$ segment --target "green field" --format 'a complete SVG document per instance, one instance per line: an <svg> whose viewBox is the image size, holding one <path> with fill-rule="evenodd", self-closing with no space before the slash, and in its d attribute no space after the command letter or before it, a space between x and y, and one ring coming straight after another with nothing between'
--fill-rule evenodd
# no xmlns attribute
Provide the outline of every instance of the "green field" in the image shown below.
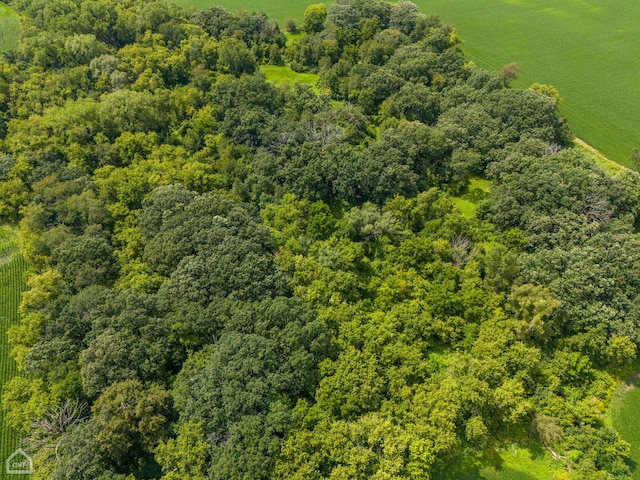
<svg viewBox="0 0 640 480"><path fill-rule="evenodd" d="M640 480L640 397L639 378L637 374L632 378L623 383L615 394L608 412L607 419L620 434L624 440L630 443L631 447L631 460L634 467L632 477L635 480Z"/></svg>
<svg viewBox="0 0 640 480"><path fill-rule="evenodd" d="M15 50L17 47L18 38L19 20L18 16L10 7L5 4L0 2L0 51L11 50Z"/></svg>
<svg viewBox="0 0 640 480"><path fill-rule="evenodd" d="M15 235L5 229L0 229L0 394L4 393L4 384L17 373L17 365L11 356L7 340L7 329L18 322L18 309L21 293L26 288L25 281L26 263L18 251L15 240ZM0 412L0 478L11 478L16 480L29 477L25 475L5 475L5 459L18 448L18 439L15 433L5 425L1 409Z"/></svg>
<svg viewBox="0 0 640 480"><path fill-rule="evenodd" d="M640 145L640 111L634 102L640 97L640 63L636 59L635 45L640 34L640 3L617 0L601 0L597 2L586 0L415 0L424 13L437 13L442 20L455 26L464 42L463 48L467 58L485 68L496 70L509 63L516 62L520 68L515 86L526 87L535 82L548 83L559 89L562 98L561 113L568 118L571 127L575 134L614 160L627 164L631 148ZM217 3L232 11L238 11L241 7L249 11L263 11L282 24L291 17L300 22L306 5L314 1L256 0L174 0L180 5L202 8Z"/></svg>
<svg viewBox="0 0 640 480"><path fill-rule="evenodd" d="M481 66L495 70L510 62L517 62L520 68L516 86L526 87L535 82L550 83L559 89L562 98L561 113L567 117L574 133L611 158L625 164L633 146L640 146L640 112L635 103L640 96L640 67L635 46L640 32L640 3L615 0L588 1L584 0L417 0L422 9L439 14L442 20L455 25L462 39L466 56Z"/></svg>

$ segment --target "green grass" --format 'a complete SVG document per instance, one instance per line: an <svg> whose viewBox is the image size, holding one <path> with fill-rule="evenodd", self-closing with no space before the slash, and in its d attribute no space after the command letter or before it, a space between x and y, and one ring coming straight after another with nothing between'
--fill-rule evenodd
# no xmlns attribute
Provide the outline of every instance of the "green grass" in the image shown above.
<svg viewBox="0 0 640 480"><path fill-rule="evenodd" d="M480 470L481 478L488 480L532 480L541 479L550 480L554 478L554 473L564 468L563 464L553 460L550 454L545 451L514 447L501 450L499 454L502 463L497 467L488 467Z"/></svg>
<svg viewBox="0 0 640 480"><path fill-rule="evenodd" d="M469 182L469 190L478 190L485 193L489 193L491 184L490 180L479 178L471 178Z"/></svg>
<svg viewBox="0 0 640 480"><path fill-rule="evenodd" d="M476 216L476 204L472 201L462 197L454 197L454 203L461 215L467 218L472 218Z"/></svg>
<svg viewBox="0 0 640 480"><path fill-rule="evenodd" d="M18 16L15 11L5 4L0 2L0 51L13 50L17 48L20 24Z"/></svg>
<svg viewBox="0 0 640 480"><path fill-rule="evenodd" d="M625 440L631 445L631 460L633 469L632 478L635 480L640 480L640 388L638 388L639 376L636 374L624 382L623 381L614 396L606 415L605 422L613 427L621 436Z"/></svg>
<svg viewBox="0 0 640 480"><path fill-rule="evenodd" d="M532 443L532 446L516 445L486 452L487 456L479 463L475 465L459 466L452 465L447 475L446 480L454 479L459 480L553 480L555 473L566 469L563 463L552 459L551 455L539 446ZM436 480L445 480L445 478L436 477Z"/></svg>
<svg viewBox="0 0 640 480"><path fill-rule="evenodd" d="M17 373L17 366L10 354L10 350L7 340L7 329L18 322L18 309L21 293L26 287L25 282L26 262L17 249L14 235L6 229L0 229L0 396L3 392L5 383ZM5 424L1 409L0 412L0 478L4 478L5 459L18 448L19 439L14 431ZM25 475L8 475L5 477L17 480L30 477Z"/></svg>
<svg viewBox="0 0 640 480"><path fill-rule="evenodd" d="M478 178L471 178L468 185L459 196L453 197L454 203L460 213L467 218L472 218L476 216L476 210L478 202L488 197L491 182L489 180Z"/></svg>
<svg viewBox="0 0 640 480"><path fill-rule="evenodd" d="M268 80L277 83L289 82L291 83L295 82L313 85L317 83L319 77L317 74L305 73L297 73L287 66L263 65L259 68L265 75Z"/></svg>

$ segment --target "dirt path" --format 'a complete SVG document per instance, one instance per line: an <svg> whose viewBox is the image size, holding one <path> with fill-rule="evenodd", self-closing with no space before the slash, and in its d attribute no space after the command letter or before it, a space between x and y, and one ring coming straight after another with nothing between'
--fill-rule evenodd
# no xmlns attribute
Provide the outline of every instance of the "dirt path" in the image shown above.
<svg viewBox="0 0 640 480"><path fill-rule="evenodd" d="M636 372L627 378L623 383L619 389L619 393L623 396L630 391L636 387L636 385L640 379L640 372Z"/></svg>

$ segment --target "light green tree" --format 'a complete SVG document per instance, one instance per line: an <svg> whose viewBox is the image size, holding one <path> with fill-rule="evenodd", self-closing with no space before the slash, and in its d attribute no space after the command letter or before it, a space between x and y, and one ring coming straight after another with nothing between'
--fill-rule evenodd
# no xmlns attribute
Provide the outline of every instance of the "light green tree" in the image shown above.
<svg viewBox="0 0 640 480"><path fill-rule="evenodd" d="M302 30L307 33L310 34L322 31L324 27L324 23L327 16L327 10L326 5L321 3L322 4L314 4L310 5L305 9Z"/></svg>

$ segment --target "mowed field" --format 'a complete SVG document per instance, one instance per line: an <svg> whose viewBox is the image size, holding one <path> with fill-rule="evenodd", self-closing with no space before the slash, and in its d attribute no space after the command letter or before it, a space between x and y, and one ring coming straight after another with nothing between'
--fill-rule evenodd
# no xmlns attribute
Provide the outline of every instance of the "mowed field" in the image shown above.
<svg viewBox="0 0 640 480"><path fill-rule="evenodd" d="M0 395L4 393L4 386L8 380L17 374L17 365L11 356L7 340L7 329L18 322L18 308L20 301L21 292L26 288L25 281L26 264L22 256L19 252L15 240L15 235L8 230L0 228ZM13 430L9 429L0 410L0 478L11 478L17 480L29 477L25 475L5 475L5 460L19 447L19 440Z"/></svg>
<svg viewBox="0 0 640 480"><path fill-rule="evenodd" d="M548 83L559 89L562 98L561 113L569 119L569 123L575 134L614 160L627 165L631 149L640 145L640 51L637 43L640 33L640 2L616 0L415 0L423 12L438 14L442 20L455 26L464 42L463 49L467 58L488 69L497 70L506 64L516 62L520 68L515 86L525 88L535 82ZM306 4L318 2L303 0L175 0L179 5L203 8L215 3L235 12L242 8L248 11L263 11L282 24L291 17L300 23Z"/></svg>

